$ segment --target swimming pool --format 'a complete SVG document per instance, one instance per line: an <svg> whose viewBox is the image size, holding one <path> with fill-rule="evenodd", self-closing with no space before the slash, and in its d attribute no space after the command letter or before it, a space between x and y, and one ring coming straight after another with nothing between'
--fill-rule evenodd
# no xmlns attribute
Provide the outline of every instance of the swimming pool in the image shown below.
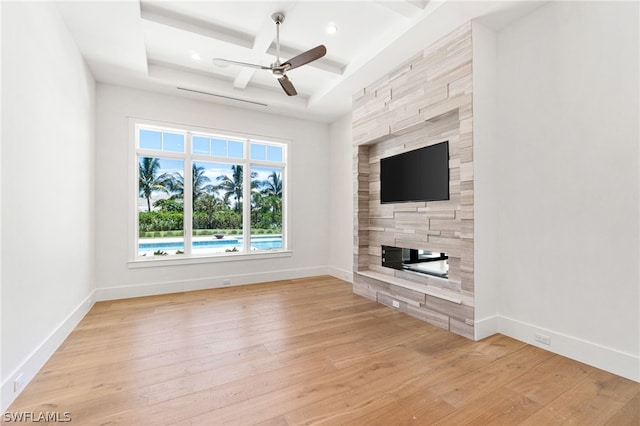
<svg viewBox="0 0 640 426"><path fill-rule="evenodd" d="M204 251L221 252L235 248L239 250L243 247L243 238L226 237L222 239L216 239L214 236L209 238L193 240L192 245L194 251ZM147 240L143 242L139 242L138 246L141 253L145 252L164 251L169 252L179 250L184 251L184 241L156 241L150 242ZM251 247L259 250L282 249L282 236L278 235L267 235L265 236L251 236Z"/></svg>

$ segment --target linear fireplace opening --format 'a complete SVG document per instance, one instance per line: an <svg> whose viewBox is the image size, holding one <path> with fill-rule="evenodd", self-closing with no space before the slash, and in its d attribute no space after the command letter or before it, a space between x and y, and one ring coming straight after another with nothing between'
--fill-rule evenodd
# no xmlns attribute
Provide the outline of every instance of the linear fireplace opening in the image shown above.
<svg viewBox="0 0 640 426"><path fill-rule="evenodd" d="M435 276L438 277L448 279L448 272L449 268L448 257L448 253L444 252L435 252L426 250L405 248L382 245L382 266L399 270Z"/></svg>

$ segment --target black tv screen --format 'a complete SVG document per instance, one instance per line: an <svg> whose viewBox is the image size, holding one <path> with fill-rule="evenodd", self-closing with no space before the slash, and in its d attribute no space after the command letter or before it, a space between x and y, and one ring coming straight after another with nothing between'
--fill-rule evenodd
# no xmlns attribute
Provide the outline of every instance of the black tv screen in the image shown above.
<svg viewBox="0 0 640 426"><path fill-rule="evenodd" d="M417 201L428 201L449 200L449 156L448 141L440 143L393 156L381 159L380 170L381 196L381 203L395 203Z"/></svg>

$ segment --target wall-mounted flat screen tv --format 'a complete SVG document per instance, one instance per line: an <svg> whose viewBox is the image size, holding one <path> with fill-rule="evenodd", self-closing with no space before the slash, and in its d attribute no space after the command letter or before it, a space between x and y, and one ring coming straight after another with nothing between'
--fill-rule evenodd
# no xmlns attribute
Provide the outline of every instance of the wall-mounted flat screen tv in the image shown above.
<svg viewBox="0 0 640 426"><path fill-rule="evenodd" d="M381 203L399 203L404 202L449 200L449 154L448 141L440 143L381 159L380 169Z"/></svg>

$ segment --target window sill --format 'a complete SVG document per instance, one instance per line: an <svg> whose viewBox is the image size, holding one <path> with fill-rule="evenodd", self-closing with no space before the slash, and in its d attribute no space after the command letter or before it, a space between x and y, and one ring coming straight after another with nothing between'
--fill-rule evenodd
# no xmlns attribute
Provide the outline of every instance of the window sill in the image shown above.
<svg viewBox="0 0 640 426"><path fill-rule="evenodd" d="M256 253L240 253L217 255L182 257L175 256L169 257L154 257L147 259L136 259L127 263L129 269L145 268L150 267L160 267L210 263L227 262L267 259L286 257L291 257L293 253L289 250L278 250L276 251L267 251Z"/></svg>

